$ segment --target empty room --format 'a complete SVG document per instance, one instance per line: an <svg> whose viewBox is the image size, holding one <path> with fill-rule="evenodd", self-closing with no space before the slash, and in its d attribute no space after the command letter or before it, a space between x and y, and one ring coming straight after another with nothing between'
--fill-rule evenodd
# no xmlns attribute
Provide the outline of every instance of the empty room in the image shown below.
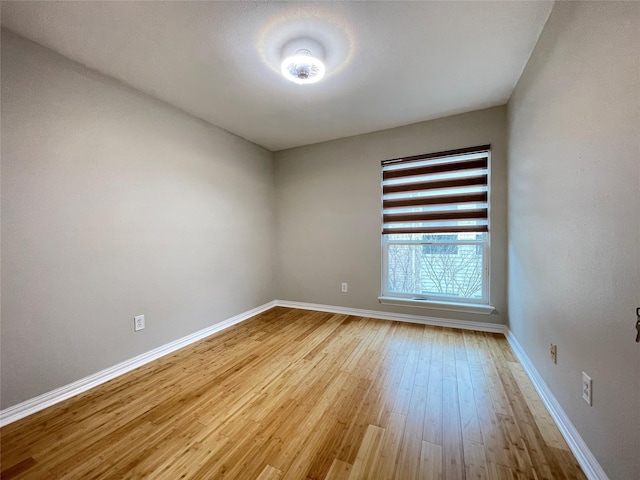
<svg viewBox="0 0 640 480"><path fill-rule="evenodd" d="M9 479L472 480L640 480L640 1L478 1L1 1L0 128L0 479Z"/></svg>

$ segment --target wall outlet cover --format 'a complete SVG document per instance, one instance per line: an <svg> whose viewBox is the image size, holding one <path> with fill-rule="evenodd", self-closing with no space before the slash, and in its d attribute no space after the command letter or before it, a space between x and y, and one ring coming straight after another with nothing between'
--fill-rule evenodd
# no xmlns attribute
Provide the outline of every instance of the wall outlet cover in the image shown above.
<svg viewBox="0 0 640 480"><path fill-rule="evenodd" d="M134 317L134 331L139 331L144 329L145 327L145 316L143 315L139 315Z"/></svg>
<svg viewBox="0 0 640 480"><path fill-rule="evenodd" d="M586 403L588 403L591 407L592 403L592 379L584 372L582 372L582 396Z"/></svg>

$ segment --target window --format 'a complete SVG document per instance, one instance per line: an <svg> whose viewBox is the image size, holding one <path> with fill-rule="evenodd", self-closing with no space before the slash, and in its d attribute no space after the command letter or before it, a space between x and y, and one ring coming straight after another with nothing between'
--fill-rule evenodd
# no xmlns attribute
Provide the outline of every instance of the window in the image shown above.
<svg viewBox="0 0 640 480"><path fill-rule="evenodd" d="M488 304L489 254L489 199L490 145L384 161L382 161L382 296L419 301Z"/></svg>

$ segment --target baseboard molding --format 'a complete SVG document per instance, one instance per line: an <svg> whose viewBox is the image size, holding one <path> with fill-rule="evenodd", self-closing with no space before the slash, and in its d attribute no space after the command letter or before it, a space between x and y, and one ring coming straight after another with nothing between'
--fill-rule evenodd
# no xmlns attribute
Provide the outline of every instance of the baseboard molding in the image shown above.
<svg viewBox="0 0 640 480"><path fill-rule="evenodd" d="M506 335L508 341L534 386L550 413L583 470L589 480L610 480L564 411L538 372L512 332L509 330Z"/></svg>
<svg viewBox="0 0 640 480"><path fill-rule="evenodd" d="M506 334L507 329L506 325L483 322L468 321L451 319L385 312L345 307L280 300L274 300L277 306L342 314L387 320L421 324L471 330Z"/></svg>
<svg viewBox="0 0 640 480"><path fill-rule="evenodd" d="M218 323L199 331L169 343L64 386L0 411L0 427L6 425L77 395L188 345L250 318L275 306L320 311L388 320L465 329L501 333L506 334L506 326L497 324L456 320L376 311L291 301L274 300L263 305Z"/></svg>
<svg viewBox="0 0 640 480"><path fill-rule="evenodd" d="M589 480L609 480L607 476L547 386L542 379L517 340L505 325L497 324L384 312L345 307L280 300L275 300L240 314L101 371L72 383L16 405L0 411L0 427L13 422L70 398L186 346L239 323L276 306L319 311L387 320L481 331L505 334L510 344L558 426Z"/></svg>
<svg viewBox="0 0 640 480"><path fill-rule="evenodd" d="M196 332L142 354L106 369L54 390L0 411L0 427L1 427L56 404L88 390L126 373L159 358L248 319L256 315L272 308L276 305L276 301L272 301Z"/></svg>

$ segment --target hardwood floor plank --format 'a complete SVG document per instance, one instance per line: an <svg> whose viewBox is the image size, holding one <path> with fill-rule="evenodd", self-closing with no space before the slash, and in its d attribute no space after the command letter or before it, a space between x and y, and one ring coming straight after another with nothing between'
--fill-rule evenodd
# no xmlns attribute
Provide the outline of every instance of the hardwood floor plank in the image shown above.
<svg viewBox="0 0 640 480"><path fill-rule="evenodd" d="M343 436L338 449L337 458L352 464L355 460L357 452L368 425L376 423L378 418L378 409L379 401L382 397L384 380L386 371L383 366L383 362L389 341L389 331L395 323L371 319L370 325L372 329L371 341L367 349L363 354L363 358L354 374L361 378L366 378L368 383L359 385L366 391L353 391L358 399L355 403L355 409L348 420Z"/></svg>
<svg viewBox="0 0 640 480"><path fill-rule="evenodd" d="M399 479L413 479L417 478L420 465L420 457L422 445L422 435L424 427L424 421L427 393L427 387L415 385L412 394L408 409L408 413L395 477Z"/></svg>
<svg viewBox="0 0 640 480"><path fill-rule="evenodd" d="M509 464L517 473L523 473L528 475L531 471L532 463L527 447L523 440L520 430L513 417L500 415L497 416L507 441L510 458Z"/></svg>
<svg viewBox="0 0 640 480"><path fill-rule="evenodd" d="M548 411L540 400L530 380L519 363L511 362L507 363L513 375L531 413L535 422L539 429L545 441L549 446L560 449L569 450L568 446Z"/></svg>
<svg viewBox="0 0 640 480"><path fill-rule="evenodd" d="M434 336L434 328L430 327L425 327L423 331L420 349L420 355L418 360L418 364L415 381L415 386L428 387L431 357L433 348Z"/></svg>
<svg viewBox="0 0 640 480"><path fill-rule="evenodd" d="M311 480L376 479L566 479L581 480L585 477L503 336L499 335L278 307L209 337L72 398L0 429L1 478L70 480L174 478L197 479L307 479Z"/></svg>
<svg viewBox="0 0 640 480"><path fill-rule="evenodd" d="M434 444L443 445L443 344L444 334L441 328L434 328L435 333L429 370L428 388L426 410L423 434L423 440Z"/></svg>
<svg viewBox="0 0 640 480"><path fill-rule="evenodd" d="M472 441L464 441L463 445L466 479L469 480L484 480L488 479L488 475L485 455L484 452L484 447L481 443L477 443Z"/></svg>
<svg viewBox="0 0 640 480"><path fill-rule="evenodd" d="M523 436L523 440L526 445L532 461L532 471L535 472L535 477L544 480L551 480L562 477L554 476L552 471L557 469L554 464L554 460L543 440L538 428L535 424L532 425L526 422L519 422L520 429Z"/></svg>
<svg viewBox="0 0 640 480"><path fill-rule="evenodd" d="M397 461L405 427L406 423L406 416L394 413L390 415L389 424L384 433L378 454L377 464L374 471L377 479L382 480L389 480L394 478L397 465Z"/></svg>
<svg viewBox="0 0 640 480"><path fill-rule="evenodd" d="M314 478L323 478L330 467L333 460L339 454L341 440L346 437L346 431L351 424L351 418L356 417L360 401L366 393L370 380L360 379L348 374L348 379L341 389L334 403L320 420L322 426L323 436L322 440L311 447L312 460L306 476Z"/></svg>
<svg viewBox="0 0 640 480"><path fill-rule="evenodd" d="M279 480L282 475L281 471L267 464L264 469L256 479L257 480Z"/></svg>
<svg viewBox="0 0 640 480"><path fill-rule="evenodd" d="M420 465L420 455L422 442L421 438L411 434L408 434L405 427L405 431L397 458L397 464L395 470L394 478L399 480L404 479L415 479L418 477Z"/></svg>
<svg viewBox="0 0 640 480"><path fill-rule="evenodd" d="M467 361L457 360L456 365L458 398L462 428L463 440L471 442L482 443L482 436L479 422L469 366Z"/></svg>
<svg viewBox="0 0 640 480"><path fill-rule="evenodd" d="M369 425L366 432L352 468L349 480L365 480L373 477L378 454L385 429L374 425Z"/></svg>
<svg viewBox="0 0 640 480"><path fill-rule="evenodd" d="M352 469L352 465L348 463L342 461L336 458L333 461L329 471L324 479L325 480L348 480Z"/></svg>
<svg viewBox="0 0 640 480"><path fill-rule="evenodd" d="M325 476L336 453L331 449L337 444L336 440L343 430L335 420L334 409L340 410L344 403L348 403L344 395L346 384L352 382L352 377L347 373L340 371L329 389L322 393L316 406L308 416L301 424L299 440L300 448L294 458L289 461L290 465L284 475L283 479L293 479L310 477L315 478L321 478Z"/></svg>
<svg viewBox="0 0 640 480"><path fill-rule="evenodd" d="M453 480L464 479L465 475L464 470L462 428L457 383L457 372L455 358L455 338L451 332L445 331L443 367L443 475L446 480Z"/></svg>
<svg viewBox="0 0 640 480"><path fill-rule="evenodd" d="M554 478L565 478L571 480L586 480L586 477L580 468L575 458L570 451L563 449L559 449L551 447L551 451L555 458L555 462L554 463L556 468L553 470Z"/></svg>
<svg viewBox="0 0 640 480"><path fill-rule="evenodd" d="M423 441L421 447L419 476L418 478L422 480L440 480L443 478L442 473L442 461L443 455L441 446L429 442Z"/></svg>
<svg viewBox="0 0 640 480"><path fill-rule="evenodd" d="M516 473L510 468L502 465L491 462L489 462L487 466L490 480L518 480Z"/></svg>
<svg viewBox="0 0 640 480"><path fill-rule="evenodd" d="M400 382L398 386L397 393L393 407L392 412L403 415L407 415L415 378L416 371L419 352L415 350L410 350L408 354Z"/></svg>
<svg viewBox="0 0 640 480"><path fill-rule="evenodd" d="M0 472L0 478L7 480L13 478L19 474L26 471L38 463L31 457L29 457Z"/></svg>

